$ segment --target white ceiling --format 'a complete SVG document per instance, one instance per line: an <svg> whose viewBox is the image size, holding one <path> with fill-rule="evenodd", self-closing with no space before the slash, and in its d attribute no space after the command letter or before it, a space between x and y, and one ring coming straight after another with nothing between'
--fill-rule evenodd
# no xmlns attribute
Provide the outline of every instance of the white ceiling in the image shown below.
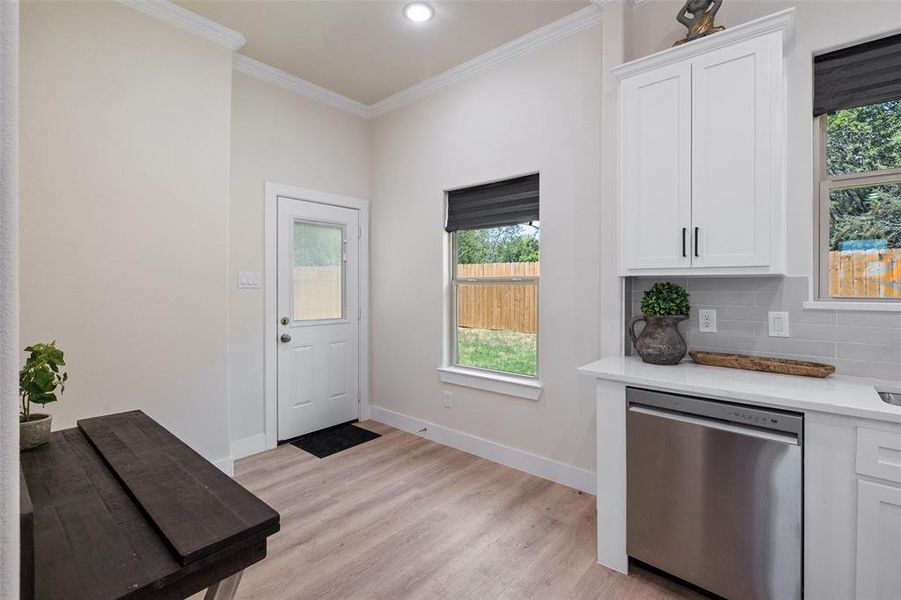
<svg viewBox="0 0 901 600"><path fill-rule="evenodd" d="M407 21L402 13L405 1L376 0L176 0L177 4L243 34L248 40L241 53L291 74L366 104L374 103L589 5L588 0L460 0L431 2L436 16L429 22L418 24Z"/></svg>

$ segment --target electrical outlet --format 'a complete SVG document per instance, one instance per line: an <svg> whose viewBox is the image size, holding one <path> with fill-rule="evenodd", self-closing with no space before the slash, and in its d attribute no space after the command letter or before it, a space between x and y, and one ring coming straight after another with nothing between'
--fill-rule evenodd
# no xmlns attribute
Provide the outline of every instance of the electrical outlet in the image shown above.
<svg viewBox="0 0 901 600"><path fill-rule="evenodd" d="M716 324L716 309L700 309L698 319L699 327L699 331L711 333L717 331Z"/></svg>
<svg viewBox="0 0 901 600"><path fill-rule="evenodd" d="M443 406L448 409L453 409L452 395L450 391L444 391Z"/></svg>
<svg viewBox="0 0 901 600"><path fill-rule="evenodd" d="M790 337L789 330L789 317L788 312L780 312L770 311L768 314L768 332L770 337Z"/></svg>

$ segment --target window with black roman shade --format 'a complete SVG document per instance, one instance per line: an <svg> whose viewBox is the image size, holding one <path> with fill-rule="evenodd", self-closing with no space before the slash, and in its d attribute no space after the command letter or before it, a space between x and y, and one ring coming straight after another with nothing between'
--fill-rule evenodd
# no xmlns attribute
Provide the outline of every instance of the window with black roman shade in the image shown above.
<svg viewBox="0 0 901 600"><path fill-rule="evenodd" d="M901 99L901 33L817 56L814 60L814 115L818 116L840 110Z"/></svg>
<svg viewBox="0 0 901 600"><path fill-rule="evenodd" d="M447 209L446 232L462 230L480 229L519 224L539 220L539 175L535 174L448 192L447 197Z"/></svg>

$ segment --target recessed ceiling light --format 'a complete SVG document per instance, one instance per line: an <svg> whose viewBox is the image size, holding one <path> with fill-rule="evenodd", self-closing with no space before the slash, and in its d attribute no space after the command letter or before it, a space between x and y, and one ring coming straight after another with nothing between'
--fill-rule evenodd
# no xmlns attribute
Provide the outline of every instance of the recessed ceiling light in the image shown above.
<svg viewBox="0 0 901 600"><path fill-rule="evenodd" d="M404 15L408 20L419 23L429 21L434 15L434 11L432 7L427 4L419 2L414 2L404 6Z"/></svg>

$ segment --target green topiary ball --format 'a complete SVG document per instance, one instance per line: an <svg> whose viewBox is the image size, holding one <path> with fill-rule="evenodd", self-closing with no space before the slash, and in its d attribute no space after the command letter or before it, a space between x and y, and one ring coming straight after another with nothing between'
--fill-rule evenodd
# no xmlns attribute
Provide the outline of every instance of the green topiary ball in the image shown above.
<svg viewBox="0 0 901 600"><path fill-rule="evenodd" d="M642 313L646 316L666 316L689 315L689 294L680 285L670 282L660 282L654 284L651 289L644 292L641 302Z"/></svg>

